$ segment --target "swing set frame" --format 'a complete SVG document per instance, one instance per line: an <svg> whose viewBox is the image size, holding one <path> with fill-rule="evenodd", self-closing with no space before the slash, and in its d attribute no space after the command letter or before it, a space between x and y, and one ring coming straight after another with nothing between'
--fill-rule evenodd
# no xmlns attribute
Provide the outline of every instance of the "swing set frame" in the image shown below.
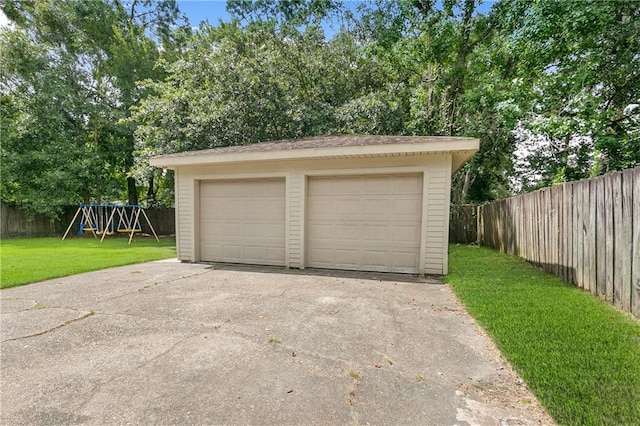
<svg viewBox="0 0 640 426"><path fill-rule="evenodd" d="M106 235L112 235L117 232L129 234L128 244L130 244L135 233L142 231L141 219L145 220L157 242L160 241L143 207L139 205L95 204L80 204L62 239L65 240L79 216L80 216L78 235L83 235L84 231L90 231L96 240L100 234L100 242L103 241Z"/></svg>

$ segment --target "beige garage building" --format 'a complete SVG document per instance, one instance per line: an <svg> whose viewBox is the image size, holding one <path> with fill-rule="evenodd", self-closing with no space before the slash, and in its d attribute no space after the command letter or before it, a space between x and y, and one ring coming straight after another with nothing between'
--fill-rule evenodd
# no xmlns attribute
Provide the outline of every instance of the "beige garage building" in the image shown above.
<svg viewBox="0 0 640 426"><path fill-rule="evenodd" d="M221 148L160 156L150 159L151 165L175 170L177 252L179 260L194 262L224 262L283 266L302 269L306 267L427 274L446 274L451 175L478 149L479 140L470 138L438 137L350 136L317 137Z"/></svg>

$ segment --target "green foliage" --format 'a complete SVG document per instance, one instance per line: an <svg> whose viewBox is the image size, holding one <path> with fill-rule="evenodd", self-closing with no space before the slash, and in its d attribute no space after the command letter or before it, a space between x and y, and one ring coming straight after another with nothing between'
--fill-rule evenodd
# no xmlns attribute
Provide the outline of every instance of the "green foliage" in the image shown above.
<svg viewBox="0 0 640 426"><path fill-rule="evenodd" d="M235 21L215 28L204 24L199 32L193 36L182 59L166 67L168 78L161 82L146 81L146 87L155 93L135 108L134 119L139 126L136 132L142 160L150 155L323 134L336 131L340 121L345 131L353 130L348 124L348 108L343 108L338 118L336 110L362 92L362 88L371 79L358 77L368 73L368 68L364 67L356 40L351 35L344 33L327 42L321 28L315 24L298 31L291 31L285 36L271 28L259 27L244 29Z"/></svg>
<svg viewBox="0 0 640 426"><path fill-rule="evenodd" d="M638 22L638 6L636 2L564 1L543 0L536 2L523 1L501 2L496 9L501 32L508 42L511 51L518 61L517 66L519 77L530 82L527 92L517 100L526 113L523 122L524 126L535 134L548 138L548 142L532 154L533 162L537 162L542 179L539 185L543 187L555 179L567 181L640 165L640 135L638 129L640 111L636 106L640 101L640 76L638 72L638 53L640 49L640 26Z"/></svg>
<svg viewBox="0 0 640 426"><path fill-rule="evenodd" d="M217 27L204 26L193 36L182 60L165 68L169 76L164 82L147 82L147 88L154 92L136 108L133 120L140 125L136 133L143 163L149 155L330 133L338 133L478 136L483 139L481 153L470 168L465 169L466 183L460 185L460 199L486 200L505 194L513 142L508 136L516 120L515 108L500 108L501 104L512 101L509 84L500 83L503 70L492 65L491 35L486 18L474 18L475 3L464 2L464 13L460 16L440 10L421 11L408 4L381 0L373 7L360 6L360 19L350 27L345 27L332 39L326 40L319 23L336 5L327 3L325 8L315 9L313 2L291 4L230 2L230 10L250 24L243 28L237 20Z"/></svg>
<svg viewBox="0 0 640 426"><path fill-rule="evenodd" d="M134 238L130 245L127 245L128 239L123 237L117 238L106 238L102 243L91 237L86 238L68 238L62 242L59 238L32 238L4 239L0 241L0 269L1 283L0 288L7 288L50 279L119 266L175 257L175 240L162 238L159 243L152 238Z"/></svg>
<svg viewBox="0 0 640 426"><path fill-rule="evenodd" d="M446 279L469 311L485 329L540 401L559 424L592 425L638 424L640 420L640 326L638 322L589 294L566 284L523 261L489 249L469 246L450 246L450 272Z"/></svg>
<svg viewBox="0 0 640 426"><path fill-rule="evenodd" d="M375 0L360 3L354 13L337 0L256 1L228 0L231 22L203 23L193 34L174 0L124 2L117 0L62 2L3 2L2 9L17 26L0 34L2 54L0 91L3 177L2 199L54 216L62 205L95 199L138 201L137 191L146 189L147 202L155 205L172 204L171 174L148 167L150 155L333 133L472 136L481 139L480 150L453 180L452 200L457 203L486 201L560 182L591 176L640 164L640 100L638 8L634 2L520 0L496 2L489 8L479 0ZM329 39L323 31L328 26L338 31Z"/></svg>
<svg viewBox="0 0 640 426"><path fill-rule="evenodd" d="M227 9L233 17L251 23L260 23L271 22L283 27L300 26L319 23L331 13L336 10L341 6L340 2L332 0L291 0L287 1L267 0L227 0Z"/></svg>
<svg viewBox="0 0 640 426"><path fill-rule="evenodd" d="M130 114L129 108L144 96L137 82L144 78L160 79L164 74L154 66L160 55L158 46L146 33L170 41L168 30L178 12L174 1L148 2L133 2L128 10L118 1L103 1L85 2L17 2L3 3L2 8L15 25L0 32L0 47L4 54L1 69L3 75L1 128L3 132L1 153L3 166L2 200L18 204L28 209L55 217L64 206L82 201L120 200L122 184L133 179L134 151L133 127L120 121ZM129 185L128 202L137 204L136 184ZM141 13L135 6L144 8L151 9Z"/></svg>

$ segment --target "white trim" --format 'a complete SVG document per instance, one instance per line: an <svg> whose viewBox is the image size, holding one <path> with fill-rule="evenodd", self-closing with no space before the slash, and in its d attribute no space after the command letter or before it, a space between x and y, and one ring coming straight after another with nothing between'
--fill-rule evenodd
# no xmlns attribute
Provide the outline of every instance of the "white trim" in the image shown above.
<svg viewBox="0 0 640 426"><path fill-rule="evenodd" d="M452 179L450 178L445 180L445 196L444 209L445 209L443 233L444 233L443 240L443 250L442 275L448 275L448 254L449 232L450 213L451 191L451 185ZM449 167L453 166L452 165L452 159L453 158L449 157L448 162Z"/></svg>
<svg viewBox="0 0 640 426"><path fill-rule="evenodd" d="M192 180L193 194L193 204L192 241L192 262L200 262L200 180L194 179Z"/></svg>
<svg viewBox="0 0 640 426"><path fill-rule="evenodd" d="M178 205L179 193L179 170L175 170L174 173L174 221L176 244L176 257L180 260L184 260L181 257L180 218L180 209Z"/></svg>
<svg viewBox="0 0 640 426"><path fill-rule="evenodd" d="M374 175L379 174L383 175L388 174L411 174L422 173L424 169L424 166L396 166L392 167L381 167L359 168L337 169L329 169L309 170L304 173L308 177L331 176L367 175Z"/></svg>
<svg viewBox="0 0 640 426"><path fill-rule="evenodd" d="M241 173L225 174L221 173L205 174L200 174L192 175L193 179L206 181L215 180L249 180L270 179L281 178L286 179L289 173L283 172L257 172L255 173Z"/></svg>
<svg viewBox="0 0 640 426"><path fill-rule="evenodd" d="M285 177L285 260L285 266L288 270L290 267L290 242L291 238L290 229L290 210L291 174L287 173Z"/></svg>
<svg viewBox="0 0 640 426"><path fill-rule="evenodd" d="M349 168L343 169L328 169L308 170L303 173L304 178L319 176L336 176L386 174L402 174L421 173L425 170L425 166L396 166L392 167ZM280 171L276 172L227 173L219 173L205 174L201 173L191 176L195 180L248 180L265 179L282 178L286 179L290 176L292 172L285 172Z"/></svg>
<svg viewBox="0 0 640 426"><path fill-rule="evenodd" d="M302 270L306 268L307 262L307 252L306 229L307 220L308 182L308 177L306 174L302 174L302 182L300 194L301 198L300 231L300 245L301 249L300 258L300 269Z"/></svg>
<svg viewBox="0 0 640 426"><path fill-rule="evenodd" d="M421 224L420 246L419 253L419 274L424 276L426 267L426 258L427 220L428 219L427 215L429 200L427 189L428 187L428 169L423 169L422 174L423 178L422 185L422 201Z"/></svg>

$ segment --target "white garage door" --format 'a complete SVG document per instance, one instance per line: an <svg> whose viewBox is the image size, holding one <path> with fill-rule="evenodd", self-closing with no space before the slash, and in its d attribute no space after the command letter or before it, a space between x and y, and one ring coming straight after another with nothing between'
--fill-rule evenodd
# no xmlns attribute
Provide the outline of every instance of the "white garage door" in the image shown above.
<svg viewBox="0 0 640 426"><path fill-rule="evenodd" d="M200 186L200 256L202 261L211 261L271 265L285 265L285 179L257 180L204 181Z"/></svg>
<svg viewBox="0 0 640 426"><path fill-rule="evenodd" d="M386 175L323 177L311 177L308 181L307 264L311 267L359 270L418 273L419 263L422 205L422 175Z"/></svg>

